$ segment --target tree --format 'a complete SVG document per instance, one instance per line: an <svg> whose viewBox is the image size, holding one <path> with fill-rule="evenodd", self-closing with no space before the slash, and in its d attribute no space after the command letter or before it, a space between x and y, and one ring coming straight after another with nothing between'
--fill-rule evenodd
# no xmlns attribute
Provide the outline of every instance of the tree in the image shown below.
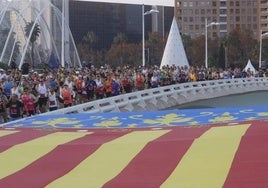
<svg viewBox="0 0 268 188"><path fill-rule="evenodd" d="M257 53L256 49L258 48L257 44L258 44L256 39L254 39L252 31L247 29L242 31L241 30L240 28L236 28L230 32L224 39L224 45L226 49L225 51L229 66L233 68L236 67L241 67L245 65L247 63L248 59L251 59L253 63L258 61Z"/></svg>
<svg viewBox="0 0 268 188"><path fill-rule="evenodd" d="M126 42L127 42L127 38L126 35L120 32L121 33L116 34L118 35L114 37L113 42L114 44L119 45L121 50L120 51L120 64L124 63L123 62L123 56L122 56L124 49L123 47Z"/></svg>
<svg viewBox="0 0 268 188"><path fill-rule="evenodd" d="M124 60L124 64L125 64L136 67L136 66L140 64L141 60L141 52L140 54L141 49L140 45L136 44L124 44L124 54L121 54L125 57ZM110 63L108 64L114 67L121 66L122 66L118 60L120 56L121 50L120 46L118 45L113 44L110 49L109 49L105 55L105 62L106 62Z"/></svg>
<svg viewBox="0 0 268 188"><path fill-rule="evenodd" d="M181 37L182 41L185 51L189 64L192 64L192 55L190 54L194 53L192 51L193 45L193 41L189 35L181 34Z"/></svg>
<svg viewBox="0 0 268 188"><path fill-rule="evenodd" d="M28 22L25 27L25 33L28 38L30 37L31 47L31 55L32 65L34 69L34 52L35 42L38 38L40 34L41 30L40 31L40 27L38 23L34 24L34 22L32 21L30 22ZM32 29L32 27L33 28L33 32ZM32 31L32 34L31 32Z"/></svg>
<svg viewBox="0 0 268 188"><path fill-rule="evenodd" d="M268 60L268 38L263 38L262 41L262 61L266 62L264 65L265 69L266 68Z"/></svg>
<svg viewBox="0 0 268 188"><path fill-rule="evenodd" d="M225 50L223 42L220 43L219 54L218 63L216 67L225 68L227 68L225 62L226 62L225 57Z"/></svg>
<svg viewBox="0 0 268 188"><path fill-rule="evenodd" d="M91 56L91 61L95 61L94 60L93 45L97 43L98 39L98 38L94 32L92 31L88 32L87 33L83 38L82 40L87 44L89 45L90 52Z"/></svg>
<svg viewBox="0 0 268 188"><path fill-rule="evenodd" d="M149 38L147 42L146 40L146 45L150 50L150 64L153 65L158 65L158 67L161 63L163 54L164 53L165 43L166 40L163 40L163 36L160 34L156 32L151 32L153 33L149 33Z"/></svg>
<svg viewBox="0 0 268 188"><path fill-rule="evenodd" d="M192 52L190 56L189 54L187 55L191 58L188 59L191 59L192 66L204 66L205 64L205 38L204 36L200 36L194 39L192 39L192 48L191 52Z"/></svg>
<svg viewBox="0 0 268 188"><path fill-rule="evenodd" d="M89 62L91 58L91 54L88 53L90 50L89 46L85 44L80 43L80 44L77 45L77 49L81 59L85 61Z"/></svg>

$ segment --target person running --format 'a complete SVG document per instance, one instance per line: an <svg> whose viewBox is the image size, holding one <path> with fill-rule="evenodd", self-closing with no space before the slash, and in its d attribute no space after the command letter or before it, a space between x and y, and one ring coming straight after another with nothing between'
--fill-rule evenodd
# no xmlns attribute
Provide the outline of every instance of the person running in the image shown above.
<svg viewBox="0 0 268 188"><path fill-rule="evenodd" d="M135 82L136 88L139 92L140 91L145 89L145 79L143 75L143 73L142 75L139 71L138 73L137 71L136 76Z"/></svg>
<svg viewBox="0 0 268 188"><path fill-rule="evenodd" d="M37 86L36 90L38 94L39 98L38 99L38 104L40 113L42 113L46 112L47 108L48 92L48 90L46 85L43 79L40 79L40 83Z"/></svg>
<svg viewBox="0 0 268 188"><path fill-rule="evenodd" d="M87 94L87 100L89 101L94 100L95 94L94 96L96 87L97 86L95 81L93 77L93 75L89 74L87 79L85 83L85 86Z"/></svg>
<svg viewBox="0 0 268 188"><path fill-rule="evenodd" d="M109 76L105 82L104 84L105 92L106 97L111 97L112 93L112 87L111 89L112 82L112 78Z"/></svg>
<svg viewBox="0 0 268 188"><path fill-rule="evenodd" d="M54 88L50 88L48 95L48 101L49 111L53 111L58 109L58 104L56 92L55 93Z"/></svg>
<svg viewBox="0 0 268 188"><path fill-rule="evenodd" d="M96 77L96 81L95 79L96 85L96 98L98 99L102 99L104 96L104 86L101 76L98 74Z"/></svg>
<svg viewBox="0 0 268 188"><path fill-rule="evenodd" d="M84 102L83 97L83 91L85 91L85 83L83 79L82 75L78 75L78 77L75 81L76 90L77 98L77 103L80 104Z"/></svg>
<svg viewBox="0 0 268 188"><path fill-rule="evenodd" d="M73 97L72 91L68 86L67 84L64 84L64 86L60 93L60 97L63 99L63 103L64 107L68 107L73 105L73 99L72 95Z"/></svg>
<svg viewBox="0 0 268 188"><path fill-rule="evenodd" d="M10 76L7 76L7 77L5 81L3 86L4 88L4 95L7 97L8 101L11 96L11 90L13 86L13 82Z"/></svg>
<svg viewBox="0 0 268 188"><path fill-rule="evenodd" d="M35 103L38 102L38 98L36 97L31 93L30 92L28 88L26 87L23 92L25 92L21 95L21 99L23 104L23 114L26 116L31 116L36 114Z"/></svg>
<svg viewBox="0 0 268 188"><path fill-rule="evenodd" d="M23 113L23 104L19 99L17 94L12 94L10 99L8 103L9 107L9 117L10 121L13 121L21 118Z"/></svg>
<svg viewBox="0 0 268 188"><path fill-rule="evenodd" d="M7 97L4 95L3 89L4 88L0 87L0 115L3 120L4 123L8 121L8 117L7 113L6 108L8 101Z"/></svg>
<svg viewBox="0 0 268 188"><path fill-rule="evenodd" d="M132 92L132 87L131 80L128 76L128 75L125 74L122 79L122 84L123 90L125 93L129 93Z"/></svg>
<svg viewBox="0 0 268 188"><path fill-rule="evenodd" d="M111 87L112 91L111 94L112 96L116 96L120 94L120 85L113 77Z"/></svg>

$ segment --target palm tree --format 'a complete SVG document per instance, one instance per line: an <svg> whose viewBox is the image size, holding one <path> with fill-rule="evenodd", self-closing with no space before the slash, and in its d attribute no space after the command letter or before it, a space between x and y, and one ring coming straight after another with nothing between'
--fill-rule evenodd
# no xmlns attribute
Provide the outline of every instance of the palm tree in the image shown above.
<svg viewBox="0 0 268 188"><path fill-rule="evenodd" d="M31 47L31 58L33 67L34 69L34 46L35 42L38 38L40 34L41 30L40 32L40 27L38 23L34 24L34 22L32 21L30 22L28 22L25 27L25 32L27 37L30 37ZM32 28L33 28L33 32L31 33Z"/></svg>
<svg viewBox="0 0 268 188"><path fill-rule="evenodd" d="M94 32L92 31L89 32L84 36L82 40L87 43L88 43L90 48L91 54L91 60L93 60L93 44L97 43L98 39Z"/></svg>
<svg viewBox="0 0 268 188"><path fill-rule="evenodd" d="M120 53L120 63L122 66L123 60L123 56L122 58L123 50L123 44L126 43L127 39L126 35L120 32L121 33L116 34L118 35L114 37L113 42L115 44L121 45L120 46L120 50L121 48Z"/></svg>

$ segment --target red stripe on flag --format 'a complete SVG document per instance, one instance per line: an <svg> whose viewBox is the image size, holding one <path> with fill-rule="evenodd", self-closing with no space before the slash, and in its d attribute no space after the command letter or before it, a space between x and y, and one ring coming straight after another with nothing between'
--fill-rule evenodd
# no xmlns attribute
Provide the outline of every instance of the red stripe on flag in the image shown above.
<svg viewBox="0 0 268 188"><path fill-rule="evenodd" d="M268 154L267 144L268 142L268 122L260 121L253 121L251 125L242 139L238 150L236 153L234 160L224 186L224 187L233 188L241 187L245 188L260 187L268 187Z"/></svg>
<svg viewBox="0 0 268 188"><path fill-rule="evenodd" d="M12 134L1 137L0 138L0 153L6 150L15 145L23 143L39 137L45 136L52 133L51 131L43 131L31 129L26 129L28 130L18 130L21 131L13 134Z"/></svg>
<svg viewBox="0 0 268 188"><path fill-rule="evenodd" d="M168 133L148 144L130 163L121 173L112 180L105 184L104 187L129 187L127 188L135 187L139 188L158 187L168 178L179 162L185 153L191 145L194 139L198 137L204 133L208 129L207 127L199 128L190 128L174 127L171 132Z"/></svg>
<svg viewBox="0 0 268 188"><path fill-rule="evenodd" d="M23 169L7 177L0 180L0 187L43 187L45 186L54 180L64 175L70 171L74 168L83 160L93 153L103 144L126 134L130 132L126 131L122 132L109 132L103 133L103 131L99 132L93 133L59 146L46 155L34 162L30 165Z"/></svg>

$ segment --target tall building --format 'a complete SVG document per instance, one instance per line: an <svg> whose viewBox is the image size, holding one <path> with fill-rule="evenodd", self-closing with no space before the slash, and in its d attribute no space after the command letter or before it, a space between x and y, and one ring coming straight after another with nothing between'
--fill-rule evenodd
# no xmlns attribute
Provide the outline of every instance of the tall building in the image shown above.
<svg viewBox="0 0 268 188"><path fill-rule="evenodd" d="M129 43L138 43L142 41L142 5L133 4L113 3L98 2L80 1L74 1L70 0L69 3L69 24L76 44L81 43L83 38L88 32L93 31L98 38L98 43L96 44L99 49L109 49L113 41L113 39L118 33L122 33L126 35ZM152 14L145 16L145 29L146 33L153 31L157 31L162 34L167 34L170 28L174 14L174 7L166 7L159 6L155 7L159 10L159 14L155 15ZM145 11L152 9L152 6L148 5L145 5Z"/></svg>
<svg viewBox="0 0 268 188"><path fill-rule="evenodd" d="M208 32L208 37L212 38L217 36L221 37L225 35L237 27L241 28L242 30L249 29L253 31L253 34L256 39L259 39L261 30L264 31L268 31L268 23L267 19L268 15L268 1L266 0L210 0L201 0L197 1L189 0L175 0L175 16L179 24L180 29L181 33L188 35L194 38L205 34L205 30L207 26ZM209 25L213 22L217 22L221 24L219 26L215 25Z"/></svg>
<svg viewBox="0 0 268 188"><path fill-rule="evenodd" d="M267 33L268 31L268 0L260 0L260 1L259 5L260 4L259 10L260 12L259 11L260 15L260 28L262 33Z"/></svg>

